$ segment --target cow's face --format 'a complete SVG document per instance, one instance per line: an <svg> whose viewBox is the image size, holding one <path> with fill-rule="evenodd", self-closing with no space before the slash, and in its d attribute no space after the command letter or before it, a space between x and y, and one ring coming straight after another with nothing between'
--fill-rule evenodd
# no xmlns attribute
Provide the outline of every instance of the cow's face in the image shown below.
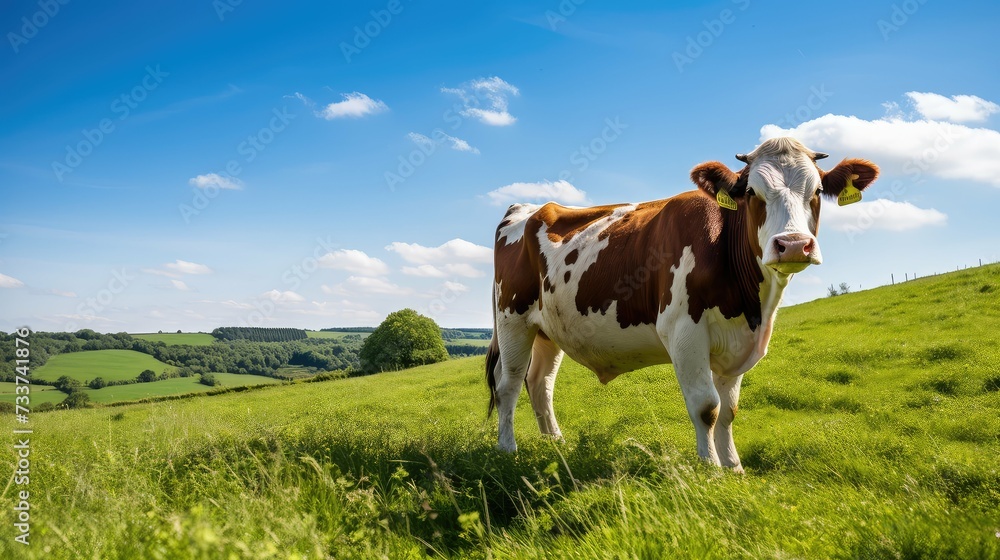
<svg viewBox="0 0 1000 560"><path fill-rule="evenodd" d="M744 212L748 236L755 246L762 263L783 274L799 272L811 264L822 264L822 257L817 237L822 194L835 199L847 185L849 177L856 189L863 190L877 177L878 168L866 160L846 159L828 173L820 170L815 162L827 155L810 150L793 138L777 138L766 141L749 154L736 156L748 165L737 175L719 162L704 163L692 170L692 178L698 186L713 196L722 188L738 203L740 212Z"/></svg>

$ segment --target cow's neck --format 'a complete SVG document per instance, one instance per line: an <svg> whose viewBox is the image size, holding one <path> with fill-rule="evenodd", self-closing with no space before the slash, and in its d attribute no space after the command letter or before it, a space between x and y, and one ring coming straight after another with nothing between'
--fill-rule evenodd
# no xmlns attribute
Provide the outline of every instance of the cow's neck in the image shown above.
<svg viewBox="0 0 1000 560"><path fill-rule="evenodd" d="M751 237L746 223L749 218L747 204L740 204L735 212L723 210L725 247L730 248L727 252L727 275L736 282L737 297L743 313L751 330L756 331L762 323L771 319L773 311L768 304L775 294L770 293L776 288L780 291L776 294L778 302L788 277L782 281L775 272L762 265L760 256Z"/></svg>

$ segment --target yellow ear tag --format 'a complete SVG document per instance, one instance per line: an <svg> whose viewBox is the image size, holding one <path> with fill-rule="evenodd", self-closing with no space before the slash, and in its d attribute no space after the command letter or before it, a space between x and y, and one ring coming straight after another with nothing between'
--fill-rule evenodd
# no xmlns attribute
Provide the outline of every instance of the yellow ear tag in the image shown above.
<svg viewBox="0 0 1000 560"><path fill-rule="evenodd" d="M848 176L846 187L841 192L838 197L838 205L843 206L862 201L862 193L853 184L853 179L857 178L857 175Z"/></svg>
<svg viewBox="0 0 1000 560"><path fill-rule="evenodd" d="M716 198L719 205L723 208L735 211L737 210L737 205L734 199L725 191L720 189L717 192Z"/></svg>

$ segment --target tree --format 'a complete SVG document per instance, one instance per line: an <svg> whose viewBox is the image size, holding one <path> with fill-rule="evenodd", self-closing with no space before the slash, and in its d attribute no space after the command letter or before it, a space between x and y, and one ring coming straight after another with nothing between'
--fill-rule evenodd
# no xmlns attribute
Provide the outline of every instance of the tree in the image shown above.
<svg viewBox="0 0 1000 560"><path fill-rule="evenodd" d="M443 361L448 358L439 326L431 319L421 315L411 309L404 309L390 314L363 342L360 352L362 370L368 373L390 370L394 370Z"/></svg>
<svg viewBox="0 0 1000 560"><path fill-rule="evenodd" d="M137 382L142 383L155 381L157 376L153 370L146 369L139 374L137 378Z"/></svg>
<svg viewBox="0 0 1000 560"><path fill-rule="evenodd" d="M65 375L64 375L57 379L54 385L57 389L68 394L75 392L81 387L81 382L78 380Z"/></svg>
<svg viewBox="0 0 1000 560"><path fill-rule="evenodd" d="M222 384L212 373L206 373L201 375L199 382L207 386L213 387Z"/></svg>
<svg viewBox="0 0 1000 560"><path fill-rule="evenodd" d="M106 381L101 377L96 377L89 382L88 385L91 389L100 389L106 387L107 385Z"/></svg>
<svg viewBox="0 0 1000 560"><path fill-rule="evenodd" d="M82 391L76 391L69 394L69 396L63 401L63 405L69 408L84 408L88 406L90 399L88 394Z"/></svg>

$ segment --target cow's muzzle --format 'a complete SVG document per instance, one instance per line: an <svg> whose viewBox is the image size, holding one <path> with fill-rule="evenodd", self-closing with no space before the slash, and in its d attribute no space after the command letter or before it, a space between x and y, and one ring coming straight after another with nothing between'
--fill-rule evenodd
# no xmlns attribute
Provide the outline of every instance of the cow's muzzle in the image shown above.
<svg viewBox="0 0 1000 560"><path fill-rule="evenodd" d="M763 263L781 273L788 274L802 271L811 264L821 264L822 260L818 248L818 244L814 236L801 233L786 233L774 236L771 240L771 245L767 261Z"/></svg>

